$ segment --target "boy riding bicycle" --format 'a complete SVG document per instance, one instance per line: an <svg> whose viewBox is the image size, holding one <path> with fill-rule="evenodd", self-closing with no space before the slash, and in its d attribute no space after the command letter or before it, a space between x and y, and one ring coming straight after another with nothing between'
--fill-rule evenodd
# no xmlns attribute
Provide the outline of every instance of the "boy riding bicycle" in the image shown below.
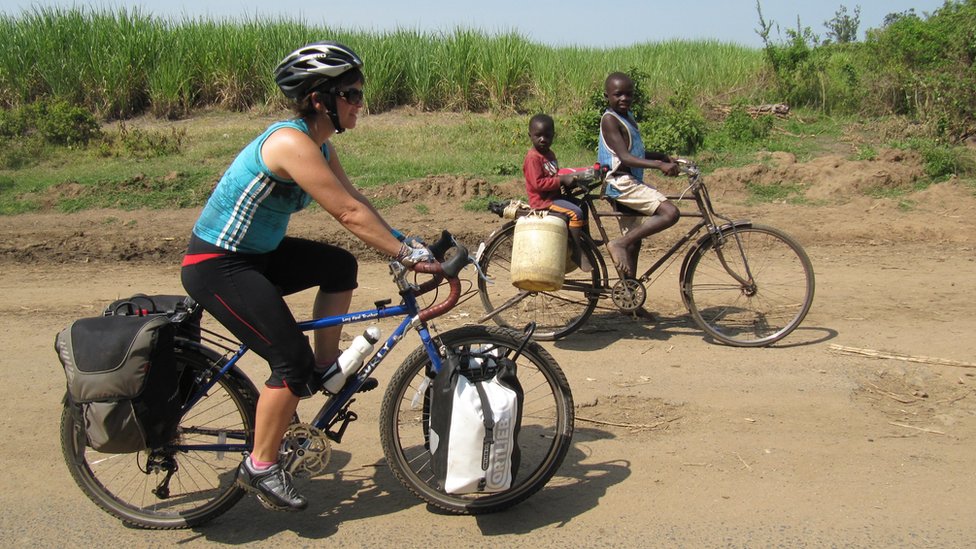
<svg viewBox="0 0 976 549"><path fill-rule="evenodd" d="M606 195L617 203L644 215L647 219L637 216L625 216L618 218L622 236L609 242L608 247L613 262L625 277L635 277L642 239L671 227L677 222L680 214L678 209L657 189L643 181L644 168L654 168L669 176L679 175L678 165L666 154L645 151L640 132L630 110L634 95L634 83L628 75L615 71L605 79L605 94L607 101L607 109L601 118L598 152L598 163L611 167L606 179Z"/></svg>

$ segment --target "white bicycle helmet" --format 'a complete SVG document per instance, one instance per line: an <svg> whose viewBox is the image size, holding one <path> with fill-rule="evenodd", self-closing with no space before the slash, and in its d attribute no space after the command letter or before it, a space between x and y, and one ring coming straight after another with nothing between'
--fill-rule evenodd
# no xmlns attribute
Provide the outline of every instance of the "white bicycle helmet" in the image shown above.
<svg viewBox="0 0 976 549"><path fill-rule="evenodd" d="M274 71L275 81L287 97L297 100L303 99L307 94L352 69L361 69L364 63L350 48L335 42L323 41L306 45L296 50L284 58Z"/></svg>

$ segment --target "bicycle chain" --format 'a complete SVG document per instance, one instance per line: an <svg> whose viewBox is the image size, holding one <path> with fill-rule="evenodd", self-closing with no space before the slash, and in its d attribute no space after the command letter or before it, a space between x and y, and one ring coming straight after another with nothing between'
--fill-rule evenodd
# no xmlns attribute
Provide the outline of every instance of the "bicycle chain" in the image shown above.
<svg viewBox="0 0 976 549"><path fill-rule="evenodd" d="M295 423L290 425L283 437L280 453L280 462L282 467L296 478L310 478L322 472L331 458L331 444L325 435L317 428L311 425L303 423Z"/></svg>
<svg viewBox="0 0 976 549"><path fill-rule="evenodd" d="M625 312L633 312L642 306L646 299L646 290L642 283L635 279L621 279L613 287L611 291L611 296L614 303L619 309Z"/></svg>

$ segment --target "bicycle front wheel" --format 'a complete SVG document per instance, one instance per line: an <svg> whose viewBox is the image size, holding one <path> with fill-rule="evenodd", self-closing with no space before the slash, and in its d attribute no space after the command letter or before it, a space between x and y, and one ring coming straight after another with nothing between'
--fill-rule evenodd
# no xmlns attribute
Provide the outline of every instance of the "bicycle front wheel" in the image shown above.
<svg viewBox="0 0 976 549"><path fill-rule="evenodd" d="M720 236L711 239L691 251L682 283L682 290L692 318L705 332L717 340L734 346L756 347L769 345L785 337L801 323L812 305L815 284L812 264L802 247L786 234L776 229L760 225L724 228Z"/></svg>
<svg viewBox="0 0 976 549"><path fill-rule="evenodd" d="M241 459L241 452L223 452L218 448L202 448L203 445L246 444L249 448L253 441L254 411L258 394L252 384L244 377L232 371L223 376L196 405L191 408L180 421L176 439L164 448L125 454L102 454L87 446L84 427L72 405L66 403L61 420L61 440L63 454L72 477L87 497L108 513L133 526L152 529L180 529L201 524L227 511L245 494L235 483L237 469ZM176 357L183 369L181 393L185 397L196 392L196 386L214 376L220 365L197 351L178 348Z"/></svg>
<svg viewBox="0 0 976 549"><path fill-rule="evenodd" d="M424 401L430 389L425 381L432 364L423 346L414 351L396 371L385 394L381 411L381 439L384 452L393 473L402 484L431 505L457 514L480 514L504 510L524 500L542 488L552 477L560 466L571 444L574 426L574 410L571 392L565 376L551 355L534 341L529 341L517 361L517 376L525 394L518 443L522 455L511 488L503 492L454 495L443 492L432 470L428 441L429 414L425 410ZM476 326L468 326L446 332L437 338L436 344L450 348L456 353L482 352L500 356L512 356L524 337L521 333L503 328Z"/></svg>
<svg viewBox="0 0 976 549"><path fill-rule="evenodd" d="M587 242L582 251L588 256L593 269L589 274L576 269L566 273L562 289L554 291L534 292L521 290L512 284L511 269L515 225L511 224L503 229L488 242L479 263L481 269L491 282L479 276L478 283L479 295L487 313L495 312L491 319L500 326L520 330L530 322L536 322L535 339L549 341L563 337L578 329L590 316L598 304L600 282L598 252Z"/></svg>

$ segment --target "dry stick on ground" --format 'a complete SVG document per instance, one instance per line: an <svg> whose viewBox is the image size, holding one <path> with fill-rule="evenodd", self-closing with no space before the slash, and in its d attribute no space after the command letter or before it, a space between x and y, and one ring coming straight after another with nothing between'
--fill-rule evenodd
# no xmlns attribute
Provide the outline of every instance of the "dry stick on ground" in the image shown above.
<svg viewBox="0 0 976 549"><path fill-rule="evenodd" d="M909 425L895 422L887 422L891 425L897 426L910 429L914 429L920 431L935 434L943 435L947 434L941 431L940 431L919 427Z"/></svg>
<svg viewBox="0 0 976 549"><path fill-rule="evenodd" d="M872 383L868 382L867 385L869 385L872 390L876 392L889 397L903 404L913 404L919 401L921 399L914 397L910 397L906 395L902 395L885 390Z"/></svg>
<svg viewBox="0 0 976 549"><path fill-rule="evenodd" d="M746 469L751 470L752 470L751 466L737 453L733 452L733 455L738 458L740 462L744 465Z"/></svg>
<svg viewBox="0 0 976 549"><path fill-rule="evenodd" d="M966 397L971 393L967 392L960 395L956 397L941 400L937 401L937 404L950 404L958 401Z"/></svg>
<svg viewBox="0 0 976 549"><path fill-rule="evenodd" d="M749 106L745 107L745 112L754 118L764 115L774 115L780 118L787 118L790 114L790 107L786 104L761 104L763 105ZM731 106L718 106L713 109L726 115L731 113L733 109Z"/></svg>
<svg viewBox="0 0 976 549"><path fill-rule="evenodd" d="M621 427L632 429L645 430L649 430L680 419L680 416L674 418L668 419L652 424L638 424L615 422L594 419L576 416L574 420L603 425Z"/></svg>
<svg viewBox="0 0 976 549"><path fill-rule="evenodd" d="M829 348L834 351L847 354L852 354L871 357L872 358L902 360L902 361L968 368L976 368L976 363L972 363L932 357L918 356L908 355L861 348L843 346L830 343Z"/></svg>

